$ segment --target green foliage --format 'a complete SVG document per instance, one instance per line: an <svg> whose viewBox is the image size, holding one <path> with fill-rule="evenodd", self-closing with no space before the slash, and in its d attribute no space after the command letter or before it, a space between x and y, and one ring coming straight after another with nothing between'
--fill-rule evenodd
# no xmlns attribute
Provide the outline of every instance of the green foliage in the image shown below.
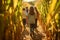
<svg viewBox="0 0 60 40"><path fill-rule="evenodd" d="M48 11L48 7L46 1L42 1L38 6L39 11L41 12L41 16L44 23L46 23L46 19Z"/></svg>

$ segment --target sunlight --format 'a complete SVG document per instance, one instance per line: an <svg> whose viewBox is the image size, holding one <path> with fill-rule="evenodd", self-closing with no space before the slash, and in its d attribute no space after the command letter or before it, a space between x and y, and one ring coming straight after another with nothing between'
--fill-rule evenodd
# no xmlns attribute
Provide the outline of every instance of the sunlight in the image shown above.
<svg viewBox="0 0 60 40"><path fill-rule="evenodd" d="M13 0L14 2L14 8L16 8L18 1L19 0Z"/></svg>
<svg viewBox="0 0 60 40"><path fill-rule="evenodd" d="M23 0L23 2L32 2L36 0L34 0Z"/></svg>
<svg viewBox="0 0 60 40"><path fill-rule="evenodd" d="M10 14L12 13L12 9L11 6L9 10Z"/></svg>

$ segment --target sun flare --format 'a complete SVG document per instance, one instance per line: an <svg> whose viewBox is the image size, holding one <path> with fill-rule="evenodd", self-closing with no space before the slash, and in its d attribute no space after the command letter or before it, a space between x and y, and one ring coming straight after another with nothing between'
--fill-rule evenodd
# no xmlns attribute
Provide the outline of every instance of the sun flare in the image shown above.
<svg viewBox="0 0 60 40"><path fill-rule="evenodd" d="M34 0L22 0L25 2L32 2L36 0Z"/></svg>

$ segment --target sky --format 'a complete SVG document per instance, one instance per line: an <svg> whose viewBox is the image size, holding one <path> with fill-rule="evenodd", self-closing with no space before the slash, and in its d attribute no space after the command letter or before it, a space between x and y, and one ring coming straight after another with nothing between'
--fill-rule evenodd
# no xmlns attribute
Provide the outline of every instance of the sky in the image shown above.
<svg viewBox="0 0 60 40"><path fill-rule="evenodd" d="M22 0L25 2L31 2L36 0Z"/></svg>

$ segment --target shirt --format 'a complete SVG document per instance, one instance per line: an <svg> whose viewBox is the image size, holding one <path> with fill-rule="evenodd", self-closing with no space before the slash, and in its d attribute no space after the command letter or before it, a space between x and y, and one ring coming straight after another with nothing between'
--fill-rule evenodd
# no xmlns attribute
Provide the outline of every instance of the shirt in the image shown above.
<svg viewBox="0 0 60 40"><path fill-rule="evenodd" d="M35 18L36 20L35 14L33 15L28 14L28 23L31 24L35 24Z"/></svg>
<svg viewBox="0 0 60 40"><path fill-rule="evenodd" d="M25 19L26 19L26 11L23 11L22 14L22 18Z"/></svg>

